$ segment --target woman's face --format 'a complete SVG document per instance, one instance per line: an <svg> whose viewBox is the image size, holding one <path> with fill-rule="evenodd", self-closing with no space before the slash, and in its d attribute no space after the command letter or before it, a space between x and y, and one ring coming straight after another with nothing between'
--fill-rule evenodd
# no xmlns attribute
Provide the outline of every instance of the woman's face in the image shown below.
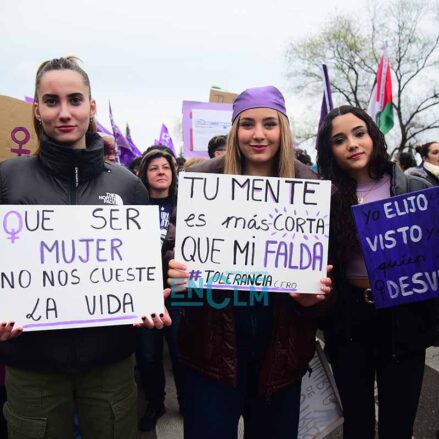
<svg viewBox="0 0 439 439"><path fill-rule="evenodd" d="M172 171L170 167L169 163L167 159L163 157L159 157L152 160L149 164L147 168L147 176L146 176L151 194L153 196L158 193L162 193L169 190L172 182Z"/></svg>
<svg viewBox="0 0 439 439"><path fill-rule="evenodd" d="M370 178L368 174L368 167L373 149L373 142L369 134L365 122L351 113L335 117L332 122L331 143L332 153L338 165L343 169L358 182L367 182Z"/></svg>
<svg viewBox="0 0 439 439"><path fill-rule="evenodd" d="M54 70L44 73L41 78L39 86L37 90L38 101L34 105L34 113L37 119L41 120L42 127L46 135L60 143L66 144L76 149L86 148L85 135L89 126L91 117L93 117L96 111L96 105L95 101L89 99L89 89L84 82L84 80L80 73L67 69L63 70Z"/></svg>
<svg viewBox="0 0 439 439"><path fill-rule="evenodd" d="M427 157L424 157L423 160L428 162L434 165L439 166L439 143L434 143L429 146L428 153Z"/></svg>
<svg viewBox="0 0 439 439"><path fill-rule="evenodd" d="M237 133L239 148L246 160L247 172L265 165L270 172L273 170L275 157L278 152L280 147L281 131L279 117L276 110L264 108L256 108L243 111L240 116L239 124Z"/></svg>

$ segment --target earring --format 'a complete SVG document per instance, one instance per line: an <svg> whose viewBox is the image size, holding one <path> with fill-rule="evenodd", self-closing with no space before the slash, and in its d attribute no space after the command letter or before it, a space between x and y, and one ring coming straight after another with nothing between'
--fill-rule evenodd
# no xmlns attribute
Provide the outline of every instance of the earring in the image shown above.
<svg viewBox="0 0 439 439"><path fill-rule="evenodd" d="M42 121L39 117L37 120L38 120L38 125L40 125L41 127L42 123Z"/></svg>

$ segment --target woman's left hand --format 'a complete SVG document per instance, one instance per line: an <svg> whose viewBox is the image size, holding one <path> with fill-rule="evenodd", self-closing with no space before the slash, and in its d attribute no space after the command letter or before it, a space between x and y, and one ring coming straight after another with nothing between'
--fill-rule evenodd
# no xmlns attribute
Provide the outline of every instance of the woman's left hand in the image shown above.
<svg viewBox="0 0 439 439"><path fill-rule="evenodd" d="M332 288L332 280L328 277L324 277L326 278L321 279L320 286L320 292L322 293L317 294L293 293L289 293L291 297L301 305L301 306L308 307L315 305L322 302L330 295ZM333 265L328 265L327 269L327 273L333 270Z"/></svg>
<svg viewBox="0 0 439 439"><path fill-rule="evenodd" d="M166 307L163 314L152 314L149 316L145 316L147 315L141 317L143 323L134 323L133 326L138 327L145 327L151 329L155 328L156 329L162 329L166 326L169 326L173 323ZM168 288L163 291L165 300L170 294L172 289Z"/></svg>

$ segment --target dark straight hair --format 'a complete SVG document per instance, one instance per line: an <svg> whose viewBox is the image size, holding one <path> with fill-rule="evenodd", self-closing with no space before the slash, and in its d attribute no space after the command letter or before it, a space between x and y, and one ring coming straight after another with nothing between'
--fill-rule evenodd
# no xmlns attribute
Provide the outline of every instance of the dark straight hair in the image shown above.
<svg viewBox="0 0 439 439"><path fill-rule="evenodd" d="M320 176L324 179L331 180L338 190L333 194L331 202L331 216L330 251L338 260L346 263L355 253L360 252L360 246L352 213L351 206L358 204L356 192L357 188L357 181L338 165L332 150L332 130L333 120L337 117L348 114L352 114L364 122L373 143L373 148L368 166L368 174L373 180L382 178L388 165L389 157L387 150L387 145L383 134L370 116L363 110L349 105L345 105L334 109L326 117L318 132L317 139L317 163Z"/></svg>

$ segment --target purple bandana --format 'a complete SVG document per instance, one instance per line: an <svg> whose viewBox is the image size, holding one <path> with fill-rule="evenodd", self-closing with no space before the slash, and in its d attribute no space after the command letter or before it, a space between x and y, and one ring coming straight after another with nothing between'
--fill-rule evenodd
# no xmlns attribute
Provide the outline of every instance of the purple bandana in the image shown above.
<svg viewBox="0 0 439 439"><path fill-rule="evenodd" d="M275 86L267 86L263 87L257 87L248 89L241 93L234 101L233 105L232 124L238 115L245 110L256 108L268 108L276 110L283 114L287 117L284 98L281 92Z"/></svg>

